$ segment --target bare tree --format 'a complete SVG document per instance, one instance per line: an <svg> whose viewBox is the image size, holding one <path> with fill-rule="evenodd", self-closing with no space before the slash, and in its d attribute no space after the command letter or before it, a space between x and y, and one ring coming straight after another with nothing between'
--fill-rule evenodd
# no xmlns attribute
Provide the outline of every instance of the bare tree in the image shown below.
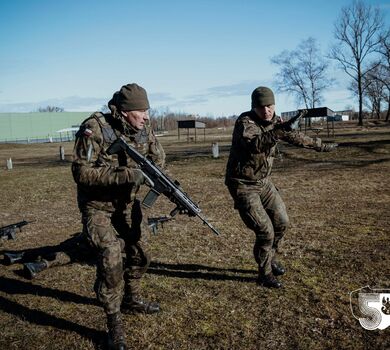
<svg viewBox="0 0 390 350"><path fill-rule="evenodd" d="M386 30L380 37L380 43L378 48L378 52L381 56L382 60L379 69L379 73L375 75L375 79L379 80L384 86L383 93L383 98L387 103L387 113L385 119L389 122L390 114L390 29Z"/></svg>
<svg viewBox="0 0 390 350"><path fill-rule="evenodd" d="M55 106L47 106L45 107L40 107L38 108L38 112L64 112L64 108Z"/></svg>
<svg viewBox="0 0 390 350"><path fill-rule="evenodd" d="M364 88L363 79L369 73L373 66L369 60L370 56L375 53L379 46L383 24L383 16L378 9L359 1L353 1L352 5L343 8L339 17L335 24L335 30L334 35L338 42L332 47L330 57L338 61L344 72L356 81L359 104L358 124L363 126L363 116L362 112L363 106L363 96Z"/></svg>
<svg viewBox="0 0 390 350"><path fill-rule="evenodd" d="M276 89L280 92L286 92L296 97L298 103L303 103L308 108L313 108L322 102L322 94L324 90L332 85L333 80L327 77L327 70L329 65L325 58L321 55L319 47L315 39L311 37L302 41L295 50L289 51L286 50L271 59L271 62L279 66L280 70L276 77Z"/></svg>
<svg viewBox="0 0 390 350"><path fill-rule="evenodd" d="M369 101L372 112L372 116L376 115L378 119L380 119L381 111L381 106L383 101L389 103L389 91L390 85L389 76L389 72L384 65L379 62L374 62L373 65L374 66L363 80L364 95Z"/></svg>

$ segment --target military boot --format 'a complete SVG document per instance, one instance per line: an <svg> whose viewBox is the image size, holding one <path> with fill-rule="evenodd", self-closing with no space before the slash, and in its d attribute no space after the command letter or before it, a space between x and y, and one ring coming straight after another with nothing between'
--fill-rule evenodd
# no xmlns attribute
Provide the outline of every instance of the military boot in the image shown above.
<svg viewBox="0 0 390 350"><path fill-rule="evenodd" d="M160 312L160 306L158 302L148 301L142 298L139 293L140 289L140 279L131 279L125 283L125 291L124 296L121 307L121 311L126 314L135 313L139 313L152 314Z"/></svg>
<svg viewBox="0 0 390 350"><path fill-rule="evenodd" d="M286 271L284 267L278 262L275 261L271 263L272 272L274 276L277 276L284 275Z"/></svg>
<svg viewBox="0 0 390 350"><path fill-rule="evenodd" d="M272 272L268 273L265 272L263 268L259 268L259 274L257 282L260 285L269 288L280 288L282 287L282 283L277 280L277 279Z"/></svg>
<svg viewBox="0 0 390 350"><path fill-rule="evenodd" d="M158 302L150 301L148 301L139 297L124 297L121 307L121 311L126 314L136 313L140 313L151 314L158 313L160 310L160 306Z"/></svg>
<svg viewBox="0 0 390 350"><path fill-rule="evenodd" d="M127 349L125 341L125 337L124 333L122 320L121 313L117 311L117 313L107 315L108 340L108 348L112 350L125 350Z"/></svg>
<svg viewBox="0 0 390 350"><path fill-rule="evenodd" d="M9 265L22 262L23 258L25 253L23 252L12 253L8 252L10 253L4 253L4 264Z"/></svg>
<svg viewBox="0 0 390 350"><path fill-rule="evenodd" d="M48 264L44 261L36 261L38 262L33 262L25 263L24 266L24 271L23 269L24 274L27 278L32 279L36 277L36 275L47 268L48 268Z"/></svg>

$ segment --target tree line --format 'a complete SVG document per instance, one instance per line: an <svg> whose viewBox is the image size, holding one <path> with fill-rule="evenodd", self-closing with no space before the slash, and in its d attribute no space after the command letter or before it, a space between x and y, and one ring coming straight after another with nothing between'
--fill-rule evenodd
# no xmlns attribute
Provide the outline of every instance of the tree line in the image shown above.
<svg viewBox="0 0 390 350"><path fill-rule="evenodd" d="M179 113L167 111L162 112L155 109L151 109L149 114L152 128L157 131L169 130L173 130L177 129L177 120L195 120L200 122L204 122L207 126L207 128L212 128L221 127L226 128L230 126L233 126L238 116L237 115L233 115L226 117L219 117L215 118L211 117L203 117L195 115L189 115L185 113Z"/></svg>
<svg viewBox="0 0 390 350"><path fill-rule="evenodd" d="M335 41L328 53L323 54L316 39L312 37L302 40L294 50L285 50L271 58L271 63L278 67L274 87L277 92L289 94L295 98L298 105L303 105L307 108L315 108L322 103L324 93L336 85L336 80L330 77L329 71L331 66L331 62L335 62L339 68L346 74L349 79L348 89L358 101L358 110L356 114L358 125L363 125L363 118L367 115L378 118L384 114L384 119L389 122L390 114L390 28L385 25L383 11L378 7L374 7L359 0L354 0L349 6L343 7L334 25L334 35ZM171 130L177 128L177 120L194 119L206 122L208 127L226 127L232 125L237 116L221 117L216 118L192 116L182 113L176 113L166 110L150 110L152 125L158 130ZM61 112L65 110L60 107L48 106L37 111L44 112ZM107 110L106 105L101 110ZM364 107L370 112L365 112Z"/></svg>
<svg viewBox="0 0 390 350"><path fill-rule="evenodd" d="M380 118L382 109L382 102L386 105L387 111L384 119L389 122L390 110L390 28L386 27L384 21L384 15L380 8L366 4L362 1L355 1L350 5L343 8L334 25L334 35L335 41L328 54L322 54L318 44L314 38L309 38L301 42L295 50L290 51L286 50L271 59L271 62L277 65L279 69L276 78L276 91L288 93L296 98L298 103L303 103L306 108L313 108L319 105L323 98L323 93L336 84L335 80L328 77L331 60L337 61L338 66L349 78L349 90L358 100L358 125L363 125L363 105L371 111L371 115Z"/></svg>

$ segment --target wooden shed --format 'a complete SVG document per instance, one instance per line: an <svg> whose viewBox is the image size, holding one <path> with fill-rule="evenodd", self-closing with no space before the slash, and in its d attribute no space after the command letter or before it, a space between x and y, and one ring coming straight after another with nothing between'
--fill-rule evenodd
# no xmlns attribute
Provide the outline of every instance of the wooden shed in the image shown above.
<svg viewBox="0 0 390 350"><path fill-rule="evenodd" d="M312 127L312 121L321 120L326 120L326 126L328 138L330 135L330 131L334 137L334 119L332 119L336 113L334 111L326 107L319 107L317 108L313 108L307 109L307 114L303 117L304 123L304 132L306 133L308 129L314 132L318 135L323 129L322 127ZM297 114L298 110L293 111L285 112L281 112L281 117L287 120L291 118ZM328 124L331 122L331 125ZM300 127L301 129L301 124Z"/></svg>
<svg viewBox="0 0 390 350"><path fill-rule="evenodd" d="M179 120L177 121L178 125L178 138L180 141L180 130L183 129L187 129L187 140L189 143L193 138L196 143L197 141L197 129L203 129L204 140L205 140L205 136L206 124L203 122L198 121L194 120ZM190 137L190 129L194 129L194 137Z"/></svg>
<svg viewBox="0 0 390 350"><path fill-rule="evenodd" d="M304 117L306 121L311 119L314 118L324 118L326 121L326 126L328 138L330 135L331 130L332 132L332 136L334 136L334 119L329 119L335 115L334 111L326 107L317 107L319 108L315 108L307 109L307 113ZM324 128L320 127L312 127L310 122L310 129L318 135L322 130ZM305 122L305 133L307 132L308 122ZM329 121L332 121L331 126L329 125Z"/></svg>

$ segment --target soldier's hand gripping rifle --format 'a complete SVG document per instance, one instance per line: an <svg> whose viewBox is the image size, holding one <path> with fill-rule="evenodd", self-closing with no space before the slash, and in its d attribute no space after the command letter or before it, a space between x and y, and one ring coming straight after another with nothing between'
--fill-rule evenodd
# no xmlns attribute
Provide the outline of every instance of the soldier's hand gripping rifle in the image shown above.
<svg viewBox="0 0 390 350"><path fill-rule="evenodd" d="M138 165L146 177L151 188L150 190L143 200L142 204L149 209L152 206L160 194L164 195L177 206L171 211L170 216L172 217L179 213L184 213L190 216L198 216L217 236L219 233L207 220L201 213L201 208L189 198L187 194L182 191L178 182L177 181L173 181L157 166L150 160L145 157L131 146L120 136L107 150L107 154L116 154L122 150L124 150Z"/></svg>
<svg viewBox="0 0 390 350"><path fill-rule="evenodd" d="M20 232L22 231L22 227L32 222L32 221L21 221L16 223L5 226L0 228L0 238L2 238L15 239L17 230Z"/></svg>

